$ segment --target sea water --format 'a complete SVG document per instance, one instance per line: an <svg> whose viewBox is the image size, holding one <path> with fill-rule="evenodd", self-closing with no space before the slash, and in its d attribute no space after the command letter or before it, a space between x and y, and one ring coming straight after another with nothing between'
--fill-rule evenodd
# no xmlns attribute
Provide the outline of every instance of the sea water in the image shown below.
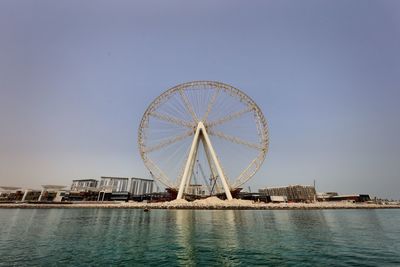
<svg viewBox="0 0 400 267"><path fill-rule="evenodd" d="M247 266L261 265L266 266L400 266L400 210L152 210L148 212L135 209L0 209L0 266L7 266Z"/></svg>

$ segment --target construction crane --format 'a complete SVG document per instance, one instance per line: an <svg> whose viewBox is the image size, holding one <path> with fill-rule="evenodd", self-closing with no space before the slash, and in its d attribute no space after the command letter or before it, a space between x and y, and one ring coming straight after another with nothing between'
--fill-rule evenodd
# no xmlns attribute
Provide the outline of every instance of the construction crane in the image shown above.
<svg viewBox="0 0 400 267"><path fill-rule="evenodd" d="M207 188L210 193L211 196L212 190L209 183L208 182L205 174L201 164L200 163L198 159L197 161L198 168L197 173L199 169L201 174L201 175L204 181L206 186L207 186Z"/></svg>

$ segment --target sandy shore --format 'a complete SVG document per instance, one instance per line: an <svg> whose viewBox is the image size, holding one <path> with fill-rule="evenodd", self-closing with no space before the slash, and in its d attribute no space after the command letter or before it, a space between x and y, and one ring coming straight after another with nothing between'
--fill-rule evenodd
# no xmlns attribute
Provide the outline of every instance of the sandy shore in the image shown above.
<svg viewBox="0 0 400 267"><path fill-rule="evenodd" d="M373 204L361 203L337 202L300 203L255 203L251 201L234 199L230 201L226 200L221 200L215 197L210 197L210 198L189 202L185 200L176 200L168 202L154 203L132 202L87 202L81 203L77 202L73 203L44 203L40 204L36 203L0 203L0 208L25 208L29 209L46 208L111 208L156 209L243 209L266 210L288 210L297 209L301 210L316 209L387 209L400 208L400 204L394 205Z"/></svg>

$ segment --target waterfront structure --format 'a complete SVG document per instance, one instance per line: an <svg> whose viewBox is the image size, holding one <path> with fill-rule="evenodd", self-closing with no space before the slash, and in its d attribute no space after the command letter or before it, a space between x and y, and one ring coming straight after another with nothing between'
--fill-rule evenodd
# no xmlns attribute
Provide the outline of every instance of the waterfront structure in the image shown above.
<svg viewBox="0 0 400 267"><path fill-rule="evenodd" d="M19 187L7 186L0 186L0 194L5 193L14 192L22 188Z"/></svg>
<svg viewBox="0 0 400 267"><path fill-rule="evenodd" d="M270 202L275 203L283 203L288 201L286 196L270 196Z"/></svg>
<svg viewBox="0 0 400 267"><path fill-rule="evenodd" d="M332 196L329 198L325 199L325 201L340 201L357 202L364 202L369 201L371 200L369 195L367 194L351 194L349 195L340 195Z"/></svg>
<svg viewBox="0 0 400 267"><path fill-rule="evenodd" d="M153 193L154 185L154 180L141 178L133 177L130 180L129 194L130 192L131 196L134 196L143 195Z"/></svg>
<svg viewBox="0 0 400 267"><path fill-rule="evenodd" d="M38 201L39 198L42 192L40 190L26 189L25 188L23 196L21 200L22 202L27 201Z"/></svg>
<svg viewBox="0 0 400 267"><path fill-rule="evenodd" d="M141 196L146 194L153 193L154 187L155 187L154 180L134 177L130 178L124 177L115 177L101 176L99 181L95 179L79 179L73 180L70 191L67 195L67 199L74 201L91 201L95 200L102 201L113 200L124 201L128 200L132 196Z"/></svg>
<svg viewBox="0 0 400 267"><path fill-rule="evenodd" d="M68 200L73 201L90 201L97 200L98 198L98 192L99 190L98 185L98 181L94 179L77 179L72 181L72 183L70 192L66 196Z"/></svg>
<svg viewBox="0 0 400 267"><path fill-rule="evenodd" d="M5 195L10 193L14 193L22 188L18 187L6 186L0 186L0 196L3 195Z"/></svg>
<svg viewBox="0 0 400 267"><path fill-rule="evenodd" d="M205 196L206 192L204 186L200 184L190 184L187 189L187 194L201 196Z"/></svg>
<svg viewBox="0 0 400 267"><path fill-rule="evenodd" d="M203 193L203 190L195 190L189 185L197 185L202 184L208 195L217 195L222 192L217 189L222 188L228 200L232 200L232 193L251 178L257 172L264 160L268 149L269 142L267 122L261 110L253 100L240 90L224 83L212 81L195 81L178 85L168 90L155 99L145 111L139 128L138 141L140 153L145 165L156 179L169 190L177 192L177 199L181 199L193 192ZM222 162L230 167L228 172L222 167ZM208 168L202 168L202 164Z"/></svg>
<svg viewBox="0 0 400 267"><path fill-rule="evenodd" d="M338 193L336 192L317 192L316 195L317 201L327 201L334 196L338 196Z"/></svg>
<svg viewBox="0 0 400 267"><path fill-rule="evenodd" d="M93 191L97 191L98 181L94 179L76 179L78 180L73 180L71 187L71 191L86 192Z"/></svg>
<svg viewBox="0 0 400 267"><path fill-rule="evenodd" d="M99 187L99 191L97 200L99 201L110 200L127 200L129 199L129 195L128 188L129 178L123 177L108 177L102 176L101 179Z"/></svg>
<svg viewBox="0 0 400 267"><path fill-rule="evenodd" d="M100 183L99 188L101 191L110 192L116 192L114 193L121 192L127 192L128 190L128 186L129 178L121 177L108 177L102 176L101 179Z"/></svg>
<svg viewBox="0 0 400 267"><path fill-rule="evenodd" d="M4 186L0 188L0 201L23 201L21 202L30 201L52 201L60 190L66 186L43 186L43 190L23 189L16 187Z"/></svg>
<svg viewBox="0 0 400 267"><path fill-rule="evenodd" d="M290 186L274 187L268 187L261 189L259 189L259 193L268 196L283 196L287 198L287 201L294 202L311 202L315 201L316 197L316 193L315 188L314 186L302 185L288 185Z"/></svg>
<svg viewBox="0 0 400 267"><path fill-rule="evenodd" d="M38 199L38 201L53 201L61 190L63 192L65 193L65 191L63 189L67 186L61 185L42 185L42 190L40 195Z"/></svg>
<svg viewBox="0 0 400 267"><path fill-rule="evenodd" d="M0 186L0 200L5 201L16 201L20 200L22 196L21 189L20 187L4 186Z"/></svg>

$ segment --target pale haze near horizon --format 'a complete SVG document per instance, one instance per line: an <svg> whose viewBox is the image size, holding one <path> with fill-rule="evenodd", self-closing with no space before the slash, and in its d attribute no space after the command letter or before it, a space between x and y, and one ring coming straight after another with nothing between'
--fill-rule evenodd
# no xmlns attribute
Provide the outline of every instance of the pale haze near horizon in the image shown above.
<svg viewBox="0 0 400 267"><path fill-rule="evenodd" d="M270 131L270 149L261 170L246 185L254 191L261 187L294 184L312 184L316 179L317 191L336 191L340 193L368 193L374 196L400 199L400 107L399 103L400 91L400 3L394 1L111 1L0 1L0 185L39 188L43 184L71 185L72 179L95 178L102 176L149 177L137 149L137 132L141 117L149 104L165 90L180 83L195 80L216 80L230 84L242 90L257 102L268 120Z"/></svg>

